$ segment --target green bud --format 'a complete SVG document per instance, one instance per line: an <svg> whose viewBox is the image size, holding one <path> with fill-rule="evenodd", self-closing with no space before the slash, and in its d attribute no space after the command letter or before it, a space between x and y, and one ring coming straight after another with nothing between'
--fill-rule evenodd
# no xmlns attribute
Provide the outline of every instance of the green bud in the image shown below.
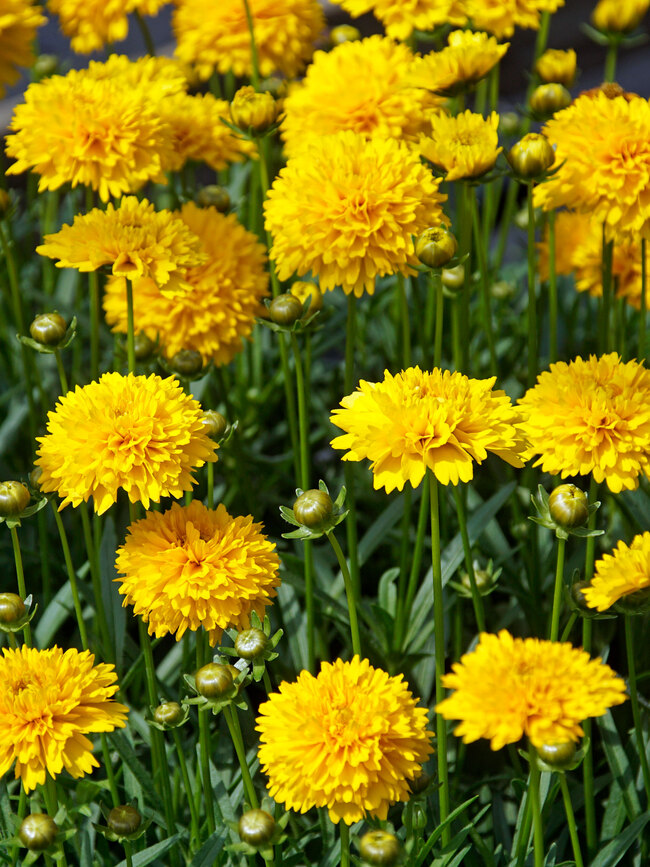
<svg viewBox="0 0 650 867"><path fill-rule="evenodd" d="M199 694L204 697L210 699L216 699L224 697L233 688L233 676L229 666L217 663L209 663L198 670L195 675L196 688Z"/></svg>
<svg viewBox="0 0 650 867"><path fill-rule="evenodd" d="M578 747L574 742L569 741L556 744L546 744L536 747L537 754L544 763L559 770L565 769L571 766Z"/></svg>
<svg viewBox="0 0 650 867"><path fill-rule="evenodd" d="M268 309L271 320L279 325L290 326L300 318L302 314L302 303L296 296L290 293L286 293L276 296L271 302Z"/></svg>
<svg viewBox="0 0 650 867"><path fill-rule="evenodd" d="M522 178L531 180L544 174L553 164L555 160L555 152L549 140L542 133L528 133L514 145L506 155L507 160L517 175Z"/></svg>
<svg viewBox="0 0 650 867"><path fill-rule="evenodd" d="M21 514L27 507L31 498L29 491L26 486L17 481L7 481L0 483L0 518L12 517Z"/></svg>
<svg viewBox="0 0 650 867"><path fill-rule="evenodd" d="M169 363L170 368L181 377L194 377L202 371L203 367L203 359L201 353L196 350L190 349L182 349L173 356Z"/></svg>
<svg viewBox="0 0 650 867"><path fill-rule="evenodd" d="M5 592L0 594L0 623L8 625L19 622L26 615L26 607L21 597L15 593Z"/></svg>
<svg viewBox="0 0 650 867"><path fill-rule="evenodd" d="M49 815L40 813L32 813L23 820L20 826L18 833L19 838L25 847L31 851L42 851L51 846L55 839L58 831L58 828L54 821Z"/></svg>
<svg viewBox="0 0 650 867"><path fill-rule="evenodd" d="M225 433L228 427L228 423L224 416L213 410L207 410L204 414L203 421L206 429L205 432L212 440L219 440Z"/></svg>
<svg viewBox="0 0 650 867"><path fill-rule="evenodd" d="M139 361L143 361L151 357L156 347L155 342L148 337L144 332L138 332L134 338L134 346L135 358Z"/></svg>
<svg viewBox="0 0 650 867"><path fill-rule="evenodd" d="M133 805L120 805L111 809L107 819L107 825L115 834L121 837L127 837L136 833L140 827L142 821L142 817L139 811Z"/></svg>
<svg viewBox="0 0 650 867"><path fill-rule="evenodd" d="M398 862L401 854L401 848L398 838L393 834L387 831L377 829L369 831L361 838L359 851L362 859L368 865L380 865L380 867L390 867Z"/></svg>
<svg viewBox="0 0 650 867"><path fill-rule="evenodd" d="M444 226L429 228L419 235L415 242L415 253L421 263L431 268L439 268L447 264L457 252L457 242L455 236Z"/></svg>
<svg viewBox="0 0 650 867"><path fill-rule="evenodd" d="M333 504L330 495L320 489L310 489L302 493L295 501L293 507L294 516L299 523L313 530L317 530L327 525L332 516Z"/></svg>
<svg viewBox="0 0 650 867"><path fill-rule="evenodd" d="M155 722L172 727L178 724L185 716L182 708L179 703L171 701L169 702L165 701L155 708L153 715Z"/></svg>
<svg viewBox="0 0 650 867"><path fill-rule="evenodd" d="M262 630L254 628L249 628L239 633L235 642L234 646L237 653L242 659L252 660L262 655L268 647L268 638Z"/></svg>
<svg viewBox="0 0 650 867"><path fill-rule="evenodd" d="M230 210L231 202L229 193L226 189L218 185L208 185L199 190L195 198L197 204L202 208L215 207L220 213L226 213Z"/></svg>
<svg viewBox="0 0 650 867"><path fill-rule="evenodd" d="M589 516L588 501L587 495L583 491L573 484L562 484L555 488L549 496L549 512L554 522L564 528L571 528L583 526L587 521Z"/></svg>
<svg viewBox="0 0 650 867"><path fill-rule="evenodd" d="M68 328L68 323L57 311L49 313L45 313L37 315L29 326L30 335L34 341L45 346L55 346L61 342L65 336Z"/></svg>
<svg viewBox="0 0 650 867"><path fill-rule="evenodd" d="M269 844L273 838L275 833L276 825L274 818L266 811L261 809L253 809L243 814L239 821L238 829L240 838L245 842L254 847L262 847Z"/></svg>

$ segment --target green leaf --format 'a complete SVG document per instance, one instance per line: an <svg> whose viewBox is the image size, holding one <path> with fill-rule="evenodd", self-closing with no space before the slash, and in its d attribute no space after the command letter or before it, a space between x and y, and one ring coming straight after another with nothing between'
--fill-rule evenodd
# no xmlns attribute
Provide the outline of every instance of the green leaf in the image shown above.
<svg viewBox="0 0 650 867"><path fill-rule="evenodd" d="M606 714L597 719L608 764L612 774L621 791L622 796L630 822L642 812L635 785L634 775L631 770L629 758L623 746L611 712L607 710Z"/></svg>
<svg viewBox="0 0 650 867"><path fill-rule="evenodd" d="M180 835L176 834L134 855L132 859L132 863L133 867L144 867L152 863L166 853L176 844L179 839ZM127 867L126 860L122 860L116 867Z"/></svg>
<svg viewBox="0 0 650 867"><path fill-rule="evenodd" d="M381 543L385 542L387 533L393 528L402 514L404 495L402 494L395 498L384 510L369 528L360 541L358 547L358 556L359 566L362 566ZM413 497L413 502L417 502L421 491L415 490Z"/></svg>
<svg viewBox="0 0 650 867"><path fill-rule="evenodd" d="M69 582L66 582L56 594L39 618L35 631L35 642L37 647L42 648L50 647L58 630L73 612L72 594Z"/></svg>
<svg viewBox="0 0 650 867"><path fill-rule="evenodd" d="M602 849L591 863L589 867L615 867L621 860L632 844L639 840L641 833L650 819L650 812L646 812L640 816L633 822L603 849Z"/></svg>
<svg viewBox="0 0 650 867"><path fill-rule="evenodd" d="M381 608L393 617L395 616L397 592L395 585L395 581L398 576L400 571L398 567L394 567L387 570L380 578L378 592L378 601Z"/></svg>
<svg viewBox="0 0 650 867"><path fill-rule="evenodd" d="M115 651L115 661L118 671L122 666L126 628L126 610L122 605L122 599L113 580L118 577L115 567L115 554L117 546L117 539L113 516L108 516L105 520L99 553L102 594L102 602L106 614L111 644Z"/></svg>
<svg viewBox="0 0 650 867"><path fill-rule="evenodd" d="M133 748L126 735L121 732L114 732L107 737L111 747L117 751L121 759L133 774L140 786L142 791L143 801L153 805L156 810L163 813L163 805L156 791L151 775L137 757Z"/></svg>
<svg viewBox="0 0 650 867"><path fill-rule="evenodd" d="M191 861L190 867L213 867L214 862L216 857L223 848L226 838L226 830L222 828L213 833L207 840Z"/></svg>

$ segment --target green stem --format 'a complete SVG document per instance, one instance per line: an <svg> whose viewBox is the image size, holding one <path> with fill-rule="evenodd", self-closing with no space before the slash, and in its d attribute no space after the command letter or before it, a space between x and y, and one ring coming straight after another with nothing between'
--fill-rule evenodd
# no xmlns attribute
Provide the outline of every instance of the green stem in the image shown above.
<svg viewBox="0 0 650 867"><path fill-rule="evenodd" d="M45 784L42 788L42 792L48 814L54 819L58 811L58 800L55 779L47 772ZM58 851L56 858L56 863L62 867L68 867L63 845L63 841L57 845Z"/></svg>
<svg viewBox="0 0 650 867"><path fill-rule="evenodd" d="M400 651L405 634L406 626L417 590L420 569L425 540L428 513L429 489L425 483L422 490L416 535L416 540L411 563L411 567L405 601L401 609L399 598L397 603L394 650Z"/></svg>
<svg viewBox="0 0 650 867"><path fill-rule="evenodd" d="M99 554L93 543L91 528L86 503L81 503L79 508L81 516L84 538L91 576L97 621L103 650L104 658L112 658L112 653L109 628L103 603L102 589L99 562Z"/></svg>
<svg viewBox="0 0 650 867"><path fill-rule="evenodd" d="M348 566L340 546L333 532L328 532L326 535L334 550L343 576L346 592L349 616L353 651L361 660L362 656L358 623L354 590Z"/></svg>
<svg viewBox="0 0 650 867"><path fill-rule="evenodd" d="M441 269L435 269L431 271L432 283L432 289L435 293L435 325L434 348L433 364L434 368L440 368L442 361L442 343L443 329L444 301Z"/></svg>
<svg viewBox="0 0 650 867"><path fill-rule="evenodd" d="M402 335L402 368L408 368L411 363L411 347L410 324L408 300L405 283L405 277L401 274L397 274L397 290L399 298L399 305Z"/></svg>
<svg viewBox="0 0 650 867"><path fill-rule="evenodd" d="M22 559L18 535L16 527L11 526L10 530L16 573L18 589L18 594L23 601L27 596ZM23 628L23 633L25 644L31 647L32 639L30 623L26 622Z"/></svg>
<svg viewBox="0 0 650 867"><path fill-rule="evenodd" d="M471 204L468 200L470 193L468 185L461 181L456 186L458 199L457 220L459 239L459 258L468 257L464 262L464 270L465 278L457 303L459 318L459 327L460 357L454 361L456 365L460 364L460 370L468 372L469 368L469 338L470 304L472 281L471 251L472 225Z"/></svg>
<svg viewBox="0 0 650 867"><path fill-rule="evenodd" d="M613 260L613 241L607 241L605 234L605 225L603 225L602 242L602 296L600 330L600 346L602 354L608 352L610 347L610 327L611 311L613 303L613 276L612 272Z"/></svg>
<svg viewBox="0 0 650 867"><path fill-rule="evenodd" d="M468 573L470 584L474 611L479 633L485 632L485 617L482 598L477 586L473 564L468 532L465 506L464 499L458 486L454 486L453 490L456 506L464 554L465 564Z"/></svg>
<svg viewBox="0 0 650 867"><path fill-rule="evenodd" d="M647 308L648 304L647 293L647 265L646 238L641 238L641 293L639 317L638 359L640 362L644 362L646 352L645 348L647 321Z"/></svg>
<svg viewBox="0 0 650 867"><path fill-rule="evenodd" d="M527 315L528 329L528 369L527 384L529 388L535 385L537 374L537 344L538 340L537 333L536 293L535 288L535 214L533 200L533 182L527 184L528 225L527 229L528 241L527 255L528 269L528 311Z"/></svg>
<svg viewBox="0 0 650 867"><path fill-rule="evenodd" d="M99 374L100 320L99 297L99 277L97 271L89 271L88 276L89 299L90 309L90 342L91 362L90 371L92 380L96 380ZM88 186L85 189L85 200L86 214L94 209L95 204L94 199L94 190Z"/></svg>
<svg viewBox="0 0 650 867"><path fill-rule="evenodd" d="M340 867L350 867L350 836L349 827L342 819L339 823L340 843L341 854L340 861Z"/></svg>
<svg viewBox="0 0 650 867"><path fill-rule="evenodd" d="M486 251L484 247L480 224L476 190L475 186L468 186L468 192L472 217L471 216L474 235L475 251L478 262L481 286L481 300L483 325L487 340L491 364L490 374L497 375L497 360L495 342L490 305L490 299L488 267L486 257Z"/></svg>
<svg viewBox="0 0 650 867"><path fill-rule="evenodd" d="M559 782L564 804L576 867L584 867L580 845L577 831L575 818L565 773L559 772Z"/></svg>
<svg viewBox="0 0 650 867"><path fill-rule="evenodd" d="M42 234L44 236L54 232L57 220L59 200L59 190L49 190L45 195L45 206L43 214ZM56 279L56 269L53 261L48 257L44 257L42 273L44 290L47 295L51 296L54 291Z"/></svg>
<svg viewBox="0 0 650 867"><path fill-rule="evenodd" d="M132 848L131 844L128 840L124 840L124 851L125 855L126 867L133 867L132 852Z"/></svg>
<svg viewBox="0 0 650 867"><path fill-rule="evenodd" d="M350 573L354 590L355 599L360 598L360 575L358 559L357 514L355 492L355 468L353 462L345 461L345 470L346 502L349 512L346 522L346 532ZM356 338L356 299L352 293L347 296L347 315L345 356L344 389L346 395L352 394L355 380L354 357Z"/></svg>
<svg viewBox="0 0 650 867"><path fill-rule="evenodd" d="M564 568L566 540L559 537L558 542L556 568L554 593L550 632L550 641L557 641L559 634L559 625L564 587Z"/></svg>
<svg viewBox="0 0 650 867"><path fill-rule="evenodd" d="M583 782L585 809L585 826L588 861L594 857L598 846L595 803L593 753L591 749L586 752L583 762ZM593 577L594 571L595 549L595 536L587 537L585 560L585 580L589 581ZM593 631L593 619L583 618L582 646L585 652L591 655ZM596 501L599 486L592 475L589 492L589 504ZM592 726L591 718L583 722L584 738L591 740ZM589 517L588 530L595 530L597 511L595 510Z"/></svg>
<svg viewBox="0 0 650 867"><path fill-rule="evenodd" d="M556 260L556 236L555 232L556 214L554 210L550 210L547 215L548 225L549 269L549 320L550 334L549 357L550 364L556 362L558 355L558 298L557 283Z"/></svg>
<svg viewBox="0 0 650 867"><path fill-rule="evenodd" d="M207 465L207 501L208 509L213 510L214 508L214 463L210 461Z"/></svg>
<svg viewBox="0 0 650 867"><path fill-rule="evenodd" d="M201 760L201 769L203 793L205 804L205 810L209 834L213 834L216 828L214 810L214 806L213 793L210 772L210 756L211 752L209 722L210 710L199 710L199 737Z"/></svg>
<svg viewBox="0 0 650 867"><path fill-rule="evenodd" d="M55 359L60 382L62 390L62 395L65 395L69 390L67 377L65 371L62 361L60 351L55 348L54 353Z"/></svg>
<svg viewBox="0 0 650 867"><path fill-rule="evenodd" d="M604 82L615 82L616 72L617 59L620 41L618 37L612 37L608 44L605 63L604 76Z"/></svg>
<svg viewBox="0 0 650 867"><path fill-rule="evenodd" d="M101 733L101 741L102 751L106 773L112 800L113 806L118 806L120 801L118 792L109 749L108 740L105 733Z"/></svg>
<svg viewBox="0 0 650 867"><path fill-rule="evenodd" d="M534 840L534 863L535 867L544 867L545 860L544 855L544 840L541 805L540 798L540 772L537 765L537 755L532 743L529 747L530 768L529 783L528 789L532 812Z"/></svg>
<svg viewBox="0 0 650 867"><path fill-rule="evenodd" d="M156 51L152 37L148 27L137 7L134 11L134 16L138 25L148 54L152 57L156 55Z"/></svg>
<svg viewBox="0 0 650 867"><path fill-rule="evenodd" d="M251 80L255 90L259 90L260 81L259 64L258 54L254 30L254 24L248 0L243 0L248 28L250 37L251 47L251 57L252 67Z"/></svg>
<svg viewBox="0 0 650 867"><path fill-rule="evenodd" d="M646 796L646 809L650 808L650 770L648 763L644 738L636 681L636 669L634 653L634 630L633 615L626 614L625 619L625 635L628 671L628 684L630 695L635 735L640 758Z"/></svg>
<svg viewBox="0 0 650 867"><path fill-rule="evenodd" d="M186 761L179 733L177 728L172 728L171 730L176 750L187 801L190 809L191 823L190 842L199 841L199 828L200 826L199 817L194 798L194 794L189 775Z"/></svg>
<svg viewBox="0 0 650 867"><path fill-rule="evenodd" d="M82 608L78 589L77 578L73 565L67 536L62 519L55 505L51 502L52 509L59 534L68 578L70 585L76 617L79 630L81 643L83 650L87 650L89 646L86 628L83 618Z"/></svg>
<svg viewBox="0 0 650 867"><path fill-rule="evenodd" d="M127 347L128 369L128 373L135 373L136 360L135 359L135 346L134 341L135 337L134 324L133 285L133 284L127 277L125 280L127 308Z"/></svg>
<svg viewBox="0 0 650 867"><path fill-rule="evenodd" d="M244 743L237 713L232 705L227 705L224 709L224 715L236 753L242 774L242 780L248 801L252 809L259 809L259 801L254 786L246 758Z"/></svg>

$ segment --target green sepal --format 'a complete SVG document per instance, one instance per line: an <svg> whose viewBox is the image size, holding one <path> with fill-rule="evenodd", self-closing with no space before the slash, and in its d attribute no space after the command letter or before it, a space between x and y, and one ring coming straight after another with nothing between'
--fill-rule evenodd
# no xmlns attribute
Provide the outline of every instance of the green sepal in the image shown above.
<svg viewBox="0 0 650 867"><path fill-rule="evenodd" d="M11 529L13 529L21 526L21 520L30 517L40 511L48 503L48 498L43 495L38 501L31 505L26 507L22 512L17 515L8 516L4 517L0 517L0 523L5 523Z"/></svg>
<svg viewBox="0 0 650 867"><path fill-rule="evenodd" d="M72 320L60 342L56 344L44 345L25 335L16 334L16 337L19 342L42 354L55 354L55 352L66 349L71 343L76 335L77 320L75 315Z"/></svg>

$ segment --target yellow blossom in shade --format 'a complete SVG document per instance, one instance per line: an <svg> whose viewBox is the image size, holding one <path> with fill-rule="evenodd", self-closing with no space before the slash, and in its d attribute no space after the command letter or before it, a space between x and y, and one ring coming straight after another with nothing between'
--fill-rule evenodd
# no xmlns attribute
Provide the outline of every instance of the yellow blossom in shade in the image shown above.
<svg viewBox="0 0 650 867"><path fill-rule="evenodd" d="M260 707L257 728L260 733L259 760L269 779L268 789L272 798L286 807L303 813L313 807L327 807L331 821L350 825L369 815L385 820L390 804L410 798L409 781L420 776L422 764L431 752L431 732L427 731L427 710L417 705L401 675L391 676L356 656L350 661L323 662L318 677L303 670L295 683L283 682Z"/></svg>
<svg viewBox="0 0 650 867"><path fill-rule="evenodd" d="M135 197L124 197L116 208L109 202L105 211L96 208L86 214L75 217L72 226L65 224L58 233L44 236L45 243L35 249L40 255L59 260L56 267L75 268L82 272L93 271L110 264L113 275L131 279L150 280L165 294L172 296L190 291L191 287L186 274L187 268L205 262L207 257L200 249L201 242L184 221L170 211L155 211L154 206L145 199L140 201Z"/></svg>
<svg viewBox="0 0 650 867"><path fill-rule="evenodd" d="M442 94L446 94L458 92L474 84L487 75L506 53L510 43L499 44L494 37L485 33L457 30L450 33L448 37L448 46L440 51L434 51L418 59L414 62L407 78L408 84Z"/></svg>
<svg viewBox="0 0 650 867"><path fill-rule="evenodd" d="M38 27L45 23L46 19L42 14L42 8L26 0L0 0L0 97L5 95L5 85L15 83L20 77L20 68L28 68L34 63L34 57L32 47Z"/></svg>
<svg viewBox="0 0 650 867"><path fill-rule="evenodd" d="M439 204L447 198L438 192L439 182L403 143L389 139L367 139L359 133L345 131L334 135L311 140L309 146L290 159L273 184L264 207L266 229L274 235L271 255L281 280L310 271L318 277L321 290L331 290L337 286L360 297L364 291L374 293L375 277L397 273L408 274L416 260L412 237L428 226L444 220Z"/></svg>
<svg viewBox="0 0 650 867"><path fill-rule="evenodd" d="M268 274L265 270L265 249L256 236L244 228L233 214L226 216L213 207L200 209L194 203L186 203L178 214L187 227L199 238L207 260L204 264L186 269L185 278L192 290L187 294L170 298L163 294L151 280L135 280L133 286L134 319L136 331L141 331L162 344L164 353L170 358L180 350L190 348L200 352L204 360L212 359L215 364L227 364L243 346L243 340L251 334L256 316L264 315L265 309L260 299L268 294ZM127 333L126 293L123 278L112 278L107 282L103 302L107 320L115 331Z"/></svg>
<svg viewBox="0 0 650 867"><path fill-rule="evenodd" d="M205 432L202 410L198 402L184 392L177 379L173 377L123 375L114 372L104 374L99 380L74 390L61 397L54 410L48 413L47 435L37 438L40 446L36 463L42 470L39 485L45 493L56 491L63 499L60 509L71 503L75 507L93 497L95 511L100 515L116 502L119 489L125 489L131 503L142 502L147 509L151 501L158 502L162 496L179 497L196 483L191 473L192 469L216 460L215 445Z"/></svg>
<svg viewBox="0 0 650 867"><path fill-rule="evenodd" d="M128 34L128 14L136 10L142 14L155 15L169 0L47 0L49 11L58 15L62 32L71 39L71 46L74 51L80 53L90 53L114 42L124 40Z"/></svg>
<svg viewBox="0 0 650 867"><path fill-rule="evenodd" d="M486 119L479 114L466 111L454 117L441 115L431 118L431 132L429 136L421 138L419 144L420 153L433 164L446 172L446 180L450 181L480 176L493 167L502 148L498 146L498 132L499 116L495 111Z"/></svg>
<svg viewBox="0 0 650 867"><path fill-rule="evenodd" d="M497 634L482 633L475 650L462 656L460 661L452 665L452 672L443 676L443 686L455 691L435 707L445 719L461 720L454 733L467 744L486 737L494 751L517 741L525 734L535 746L576 741L584 734L580 724L586 719L603 715L609 707L625 702L626 683L598 658L592 660L586 652L569 644L535 639L514 638L504 629Z"/></svg>
<svg viewBox="0 0 650 867"><path fill-rule="evenodd" d="M625 33L633 30L638 26L650 7L650 0L599 0L591 15L591 21L594 26L603 31L618 33Z"/></svg>
<svg viewBox="0 0 650 867"><path fill-rule="evenodd" d="M536 185L534 192L535 205L547 210L562 206L589 212L594 222L607 223L612 232L650 236L650 105L646 99L634 96L609 98L603 91L584 94L546 123L543 132L556 148L556 164L559 170L544 183Z"/></svg>
<svg viewBox="0 0 650 867"><path fill-rule="evenodd" d="M595 563L594 576L588 586L581 590L588 606L601 612L605 611L620 600L635 594L642 594L650 588L650 531L634 537L629 547L624 541L620 541L612 554L604 554L602 559Z"/></svg>
<svg viewBox="0 0 650 867"><path fill-rule="evenodd" d="M464 0L467 15L472 21L473 26L478 30L490 32L499 38L509 37L513 35L515 27L534 29L539 29L541 22L541 15L545 12L554 13L559 8L564 6L564 0Z"/></svg>
<svg viewBox="0 0 650 867"><path fill-rule="evenodd" d="M441 484L455 484L473 479L474 462L480 463L492 452L518 468L523 465L520 456L525 446L518 428L520 414L503 391L492 391L496 377L484 380L471 379L459 372L442 371L436 367L431 373L414 366L394 376L385 370L383 382L373 383L362 380L354 393L343 398L341 408L333 411L330 421L346 432L332 440L333 448L350 450L342 459L354 461L371 460L374 489L384 488L388 494L396 488L402 490L406 482L417 488L429 468Z"/></svg>
<svg viewBox="0 0 650 867"><path fill-rule="evenodd" d="M224 74L231 71L237 77L250 77L252 72L251 43L244 5L240 0L177 0L173 18L173 27L177 43L176 54L182 61L194 65L200 77L206 81L215 71ZM278 71L291 78L302 70L311 57L314 43L324 27L324 16L318 0L249 0L249 8L252 16L260 73L267 77Z"/></svg>
<svg viewBox="0 0 650 867"><path fill-rule="evenodd" d="M523 430L530 444L527 459L540 455L534 465L553 475L567 476L592 474L597 483L605 482L614 493L638 487L638 475L650 476L650 372L635 361L623 362L615 352L600 357L592 356L586 361L579 357L570 363L560 362L551 365L550 370L541 373L536 383L519 401L524 417Z"/></svg>
<svg viewBox="0 0 650 867"><path fill-rule="evenodd" d="M218 642L224 629L231 627L242 630L250 627L250 616L253 611L263 620L265 607L270 604L279 584L279 559L272 544L261 531L262 524L253 522L253 517L231 517L222 504L210 511L200 501L194 500L187 506L174 505L165 513L151 512L130 526L125 544L117 550L116 569L123 577L115 579L120 584L119 591L124 597L123 606L133 605L135 614L148 623L149 633L159 638L171 632L179 641L187 630L205 629L213 646Z"/></svg>
<svg viewBox="0 0 650 867"><path fill-rule="evenodd" d="M100 765L92 754L93 745L85 735L90 733L109 732L125 726L127 708L111 699L118 690L114 665L100 664L93 667L94 657L89 651L66 650L56 647L44 650L37 650L24 645L18 649L3 648L0 666L0 775L4 775L15 761L15 778L21 778L24 790L28 792L45 783L47 773L54 778L65 769L77 779Z"/></svg>
<svg viewBox="0 0 650 867"><path fill-rule="evenodd" d="M132 89L141 89L149 102L186 91L188 86L188 70L178 61L171 58L148 55L134 60L125 55L111 54L105 62L91 61L84 73L85 77L95 80L119 80L123 86Z"/></svg>
<svg viewBox="0 0 650 867"><path fill-rule="evenodd" d="M572 87L576 74L577 59L575 50L571 49L566 50L548 49L540 56L535 65L535 70L542 81L550 83L560 83L567 87Z"/></svg>
<svg viewBox="0 0 650 867"><path fill-rule="evenodd" d="M384 27L388 36L394 39L403 41L408 39L414 30L428 31L447 23L463 26L468 19L465 11L466 0L333 0L354 18L371 11Z"/></svg>

